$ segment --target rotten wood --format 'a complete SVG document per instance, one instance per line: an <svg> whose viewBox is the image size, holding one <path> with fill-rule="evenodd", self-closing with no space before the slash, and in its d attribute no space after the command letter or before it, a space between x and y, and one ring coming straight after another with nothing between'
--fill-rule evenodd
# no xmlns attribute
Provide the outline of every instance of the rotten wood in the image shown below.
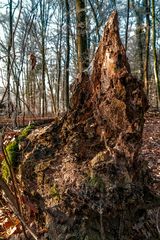
<svg viewBox="0 0 160 240"><path fill-rule="evenodd" d="M125 49L121 42L119 34L117 13L113 11L105 27L103 35L97 50L91 67L78 75L72 87L71 110L59 119L56 119L53 123L30 134L28 138L30 145L28 150L24 151L24 158L21 164L20 173L25 191L28 195L39 207L39 214L45 218L45 223L49 228L48 232L50 239L86 239L90 240L115 239L139 239L134 237L135 232L134 229L135 225L146 214L147 208L155 207L160 205L159 197L152 193L147 185L147 169L142 160L137 157L141 146L144 121L144 114L147 110L148 104L146 97L144 93L142 83L132 76ZM44 210L50 214L44 216Z"/></svg>

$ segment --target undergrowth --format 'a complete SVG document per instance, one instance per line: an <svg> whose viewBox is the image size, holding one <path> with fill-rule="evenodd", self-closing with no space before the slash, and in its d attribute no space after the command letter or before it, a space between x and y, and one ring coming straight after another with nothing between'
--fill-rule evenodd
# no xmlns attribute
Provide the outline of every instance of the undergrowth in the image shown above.
<svg viewBox="0 0 160 240"><path fill-rule="evenodd" d="M102 178L101 177L97 175L92 175L94 176L90 176L88 180L88 183L91 188L95 188L101 192L104 192L105 188L105 183L104 183Z"/></svg>
<svg viewBox="0 0 160 240"><path fill-rule="evenodd" d="M8 161L8 163L7 163L5 158L2 162L1 169L3 179L4 179L7 183L10 177L10 172L8 164L13 168L15 168L16 167L18 162L17 158L19 150L18 146L18 142L15 140L11 142L6 146L7 147L3 150L5 150L5 154Z"/></svg>
<svg viewBox="0 0 160 240"><path fill-rule="evenodd" d="M19 142L25 139L34 128L34 124L30 124L32 125L29 125L23 129L22 129L21 133L18 137L18 140Z"/></svg>
<svg viewBox="0 0 160 240"><path fill-rule="evenodd" d="M7 159L7 162L6 159L3 159L1 165L2 178L7 182L9 181L10 177L10 172L9 168L10 165L10 168L14 169L18 166L20 153L21 151L19 149L19 143L23 141L29 134L34 128L34 125L29 125L23 129L22 130L19 136L14 140L9 142L7 146L5 147L4 152L5 150L5 155ZM9 166L7 165L9 164Z"/></svg>

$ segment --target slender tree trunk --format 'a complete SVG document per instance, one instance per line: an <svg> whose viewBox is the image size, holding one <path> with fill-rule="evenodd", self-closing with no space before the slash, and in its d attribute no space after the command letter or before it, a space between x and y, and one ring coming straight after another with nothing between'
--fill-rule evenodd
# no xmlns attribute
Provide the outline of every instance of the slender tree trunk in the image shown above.
<svg viewBox="0 0 160 240"><path fill-rule="evenodd" d="M129 22L129 18L130 4L130 0L127 0L127 17L126 26L125 39L125 48L127 52L128 37L128 30Z"/></svg>
<svg viewBox="0 0 160 240"><path fill-rule="evenodd" d="M63 4L62 2L61 11L61 18L60 22L61 20L59 36L57 47L58 51L57 49L57 55L58 67L58 71L57 86L57 107L56 111L59 112L60 108L60 93L61 77L61 73L62 69L61 69L62 53L62 35L63 19Z"/></svg>
<svg viewBox="0 0 160 240"><path fill-rule="evenodd" d="M152 0L152 45L153 49L154 61L154 73L155 79L157 90L157 106L159 109L160 105L160 80L158 74L158 66L157 57L156 42L156 36L155 21L155 2L156 1Z"/></svg>
<svg viewBox="0 0 160 240"><path fill-rule="evenodd" d="M145 0L146 16L146 31L145 48L145 52L144 69L144 88L147 95L148 97L149 87L149 75L148 77L149 71L149 53L150 37L150 0Z"/></svg>
<svg viewBox="0 0 160 240"><path fill-rule="evenodd" d="M26 109L26 107L24 103L25 101L25 71L26 71L25 67L23 68L25 69L22 73L22 106L21 110L22 110L23 124L24 126L24 121Z"/></svg>
<svg viewBox="0 0 160 240"><path fill-rule="evenodd" d="M48 83L50 91L51 98L52 102L51 100L51 105L52 113L55 114L56 114L56 107L54 94L53 89L53 85L51 83L50 77L48 72L48 68L46 68L47 75L48 79Z"/></svg>
<svg viewBox="0 0 160 240"><path fill-rule="evenodd" d="M90 6L93 14L96 25L96 32L98 39L98 43L100 40L100 36L99 29L99 25L96 11L95 10L93 4L91 0L88 0Z"/></svg>
<svg viewBox="0 0 160 240"><path fill-rule="evenodd" d="M11 104L10 88L10 84L11 68L11 59L10 57L12 45L13 38L12 40L13 34L13 22L12 7L12 0L10 0L9 5L9 35L8 46L7 59L8 57L7 62L7 78L8 94L8 115L10 118L11 114L11 106L10 102Z"/></svg>
<svg viewBox="0 0 160 240"><path fill-rule="evenodd" d="M66 109L69 109L69 69L70 53L70 17L69 2L68 0L65 0L66 10L66 21L67 27L66 42L67 46L66 55L66 70L65 68L66 72L65 70L66 74L66 88L65 86L66 92Z"/></svg>
<svg viewBox="0 0 160 240"><path fill-rule="evenodd" d="M26 79L25 88L25 92L26 102L29 107L30 110L30 104L31 106L30 101L30 93L31 95L30 90L30 81L29 66L28 57L26 54ZM29 111L26 113L29 114Z"/></svg>
<svg viewBox="0 0 160 240"><path fill-rule="evenodd" d="M46 33L45 28L46 28L45 23L45 1L43 0L41 0L40 3L41 20L41 47L42 63L42 117L44 117L47 112L47 106L46 96L45 79L45 70L46 66L45 51L45 31Z"/></svg>
<svg viewBox="0 0 160 240"><path fill-rule="evenodd" d="M62 31L60 31L60 39L58 51L57 56L58 60L57 58L58 62L58 72L57 87L57 110L55 111L59 112L60 106L60 93L61 77L61 60L62 44L62 38L61 40L62 36Z"/></svg>
<svg viewBox="0 0 160 240"><path fill-rule="evenodd" d="M143 81L144 77L144 71L143 56L143 52L144 46L142 36L143 38L142 22L143 24L143 9L140 4L141 3L136 4L135 1L136 0L132 0L132 5L135 13L136 21L136 32L137 48L137 54L136 52L137 58L139 69L139 76L142 81Z"/></svg>
<svg viewBox="0 0 160 240"><path fill-rule="evenodd" d="M20 76L19 72L20 72L19 68L17 68L16 55L15 42L15 38L16 32L20 19L22 11L22 0L20 0L18 4L19 10L18 16L16 21L12 35L12 41L13 57L12 61L11 68L13 75L13 77L15 85L15 97L16 95L15 104L15 108L13 114L12 112L13 123L13 127L17 127L18 125L18 115L21 109L20 98ZM20 64L22 64L21 61ZM14 66L15 64L15 68ZM23 53L22 54L23 56Z"/></svg>
<svg viewBox="0 0 160 240"><path fill-rule="evenodd" d="M116 9L116 0L112 0L112 4L115 9Z"/></svg>
<svg viewBox="0 0 160 240"><path fill-rule="evenodd" d="M14 79L16 83L16 90L15 94L16 92L16 97L15 110L13 114L13 126L14 128L18 126L18 115L20 108L20 99L19 101L20 97L19 89L20 85L20 79L16 75L15 73Z"/></svg>
<svg viewBox="0 0 160 240"><path fill-rule="evenodd" d="M137 23L136 31L137 41L137 48L138 46L137 52L139 63L140 69L139 67L140 73L140 79L143 80L143 50L142 35L142 27L141 18L138 12L137 13L137 17L136 15Z"/></svg>
<svg viewBox="0 0 160 240"><path fill-rule="evenodd" d="M47 112L46 99L46 95L45 80L45 67L46 63L45 58L45 49L44 34L42 37L42 117L44 117Z"/></svg>
<svg viewBox="0 0 160 240"><path fill-rule="evenodd" d="M77 25L77 43L78 61L78 72L80 73L82 72L88 67L89 63L88 51L87 42L86 25L86 23L85 0L76 0L76 7Z"/></svg>

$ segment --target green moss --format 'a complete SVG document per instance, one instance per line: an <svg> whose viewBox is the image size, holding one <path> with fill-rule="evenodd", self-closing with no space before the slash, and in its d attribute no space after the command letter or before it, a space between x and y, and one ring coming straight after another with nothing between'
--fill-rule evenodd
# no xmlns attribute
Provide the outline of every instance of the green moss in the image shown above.
<svg viewBox="0 0 160 240"><path fill-rule="evenodd" d="M20 135L18 137L18 141L21 141L25 139L34 128L34 124L30 124L32 125L29 125L22 130Z"/></svg>
<svg viewBox="0 0 160 240"><path fill-rule="evenodd" d="M102 178L101 177L97 175L92 175L94 176L89 177L89 181L88 182L90 187L98 189L100 192L104 192L105 188L105 183L104 183Z"/></svg>
<svg viewBox="0 0 160 240"><path fill-rule="evenodd" d="M19 143L25 139L34 127L34 125L28 125L28 126L24 128L21 132L21 133L18 137L18 138L13 141L9 142L5 149L6 156L8 160L9 165L14 169L15 168L18 166L18 158L20 153L19 148ZM10 177L10 173L8 165L5 159L4 159L1 164L1 170L3 179L8 182Z"/></svg>
<svg viewBox="0 0 160 240"><path fill-rule="evenodd" d="M2 175L3 179L5 179L8 183L8 181L10 177L10 173L8 165L9 164L12 168L15 168L17 166L18 162L17 158L18 156L19 151L18 146L18 142L15 140L11 142L6 146L5 150L7 159L8 159L8 164L7 163L5 159L2 162L1 167Z"/></svg>
<svg viewBox="0 0 160 240"><path fill-rule="evenodd" d="M10 173L9 168L7 164L5 159L4 159L1 164L1 167L2 177L7 183L10 177Z"/></svg>
<svg viewBox="0 0 160 240"><path fill-rule="evenodd" d="M7 145L5 151L6 149L7 156L10 164L16 166L16 162L15 160L19 151L18 144L19 143L15 140L11 142Z"/></svg>
<svg viewBox="0 0 160 240"><path fill-rule="evenodd" d="M56 200L60 200L60 195L58 190L56 186L57 185L53 185L50 189L50 193L53 199L54 197L55 199Z"/></svg>

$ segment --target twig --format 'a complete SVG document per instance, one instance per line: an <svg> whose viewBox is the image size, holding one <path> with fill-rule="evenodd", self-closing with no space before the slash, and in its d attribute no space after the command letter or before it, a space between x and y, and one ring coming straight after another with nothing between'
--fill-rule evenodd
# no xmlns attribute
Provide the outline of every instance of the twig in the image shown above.
<svg viewBox="0 0 160 240"><path fill-rule="evenodd" d="M20 209L20 205L18 199L17 189L16 184L17 186L16 182L13 169L10 163L9 162L9 158L6 150L5 149L3 142L4 144L4 134L5 130L3 128L2 137L2 151L4 158L9 170L11 178L13 185L14 193L17 206L17 208L20 212L21 207Z"/></svg>
<svg viewBox="0 0 160 240"><path fill-rule="evenodd" d="M35 234L30 228L27 224L19 211L16 201L15 201L13 193L11 191L8 186L1 177L0 180L0 185L2 189L5 193L6 197L7 202L8 200L9 206L14 213L19 219L22 224L29 232L33 237L36 240L38 240L38 238Z"/></svg>
<svg viewBox="0 0 160 240"><path fill-rule="evenodd" d="M11 202L16 204L14 205L19 213L20 214L22 215L22 211L20 201L19 203L20 199L19 197L18 199L18 195L20 198L20 194L18 194L17 182L16 181L13 169L10 163L9 162L9 157L6 150L5 149L4 145L3 144L5 128L4 128L2 132L2 152L4 156L4 158L9 170L13 186L14 194L14 195L12 194L11 196L11 192L12 193L8 186L8 197L11 197L12 201ZM24 234L25 238L27 239L27 237L24 226L23 225L22 223L22 227ZM4 180L3 183L1 178L1 183L4 187ZM7 188L7 184L6 184L5 188L6 190ZM14 202L13 200L14 198Z"/></svg>
<svg viewBox="0 0 160 240"><path fill-rule="evenodd" d="M8 199L10 199L10 200L14 206L18 209L17 203L15 199L15 197L11 191L9 187L4 180L0 177L0 186L5 193Z"/></svg>
<svg viewBox="0 0 160 240"><path fill-rule="evenodd" d="M35 240L38 240L39 239L37 235L36 237L36 235L30 228L25 221L22 216L17 209L13 206L12 207L12 202L9 201L9 198L8 200L10 204L10 207L11 209L14 213L19 219L24 227L25 227Z"/></svg>

